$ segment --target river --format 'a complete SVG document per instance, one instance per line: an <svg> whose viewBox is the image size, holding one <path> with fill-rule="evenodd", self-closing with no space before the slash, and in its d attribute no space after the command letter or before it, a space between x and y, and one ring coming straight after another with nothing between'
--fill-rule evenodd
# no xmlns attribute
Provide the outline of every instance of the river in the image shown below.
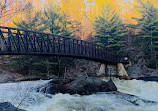
<svg viewBox="0 0 158 111"><path fill-rule="evenodd" d="M116 78L112 78L117 87L120 92L137 96L137 97L124 96L120 96L116 94L110 93L99 93L91 95L85 96L76 95L62 94L50 95L36 92L36 88L48 82L48 80L32 81L23 82L15 83L10 83L0 84L0 102L9 102L13 104L15 106L19 108L24 109L28 111L157 111L158 109L158 105L157 103L145 102L141 100L143 99L158 102L158 83L156 82L147 82L139 80L121 80ZM107 82L107 78L102 78Z"/></svg>

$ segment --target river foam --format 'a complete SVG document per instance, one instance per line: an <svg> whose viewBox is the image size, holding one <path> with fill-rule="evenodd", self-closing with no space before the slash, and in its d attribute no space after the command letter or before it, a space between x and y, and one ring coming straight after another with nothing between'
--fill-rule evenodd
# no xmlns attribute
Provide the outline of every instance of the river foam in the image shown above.
<svg viewBox="0 0 158 111"><path fill-rule="evenodd" d="M138 98L131 98L127 96L120 96L116 94L112 93L99 93L91 95L86 96L74 95L64 94L48 95L36 92L36 88L39 86L44 84L48 82L49 81L36 81L24 82L14 83L0 84L0 102L6 102L6 101L10 102L17 107L24 109L28 111L128 111L157 111L158 107L158 104L152 103L146 103L140 99L144 99L158 102L158 83L156 82L146 82L139 80L121 80L114 78L113 79L113 80L117 87L120 92L134 95L140 97ZM133 103L137 101L137 104ZM109 80L104 78L103 78L105 80Z"/></svg>

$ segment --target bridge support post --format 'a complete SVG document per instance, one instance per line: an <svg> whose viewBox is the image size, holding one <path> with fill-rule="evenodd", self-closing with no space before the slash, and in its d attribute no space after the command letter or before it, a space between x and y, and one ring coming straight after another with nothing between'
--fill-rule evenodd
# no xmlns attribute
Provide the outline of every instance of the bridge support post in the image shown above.
<svg viewBox="0 0 158 111"><path fill-rule="evenodd" d="M122 63L118 63L117 66L118 76L126 78L128 78L128 75L125 69L123 64Z"/></svg>
<svg viewBox="0 0 158 111"><path fill-rule="evenodd" d="M100 77L107 75L106 74L107 65L105 64L101 64L100 67L99 72L98 70L97 76Z"/></svg>
<svg viewBox="0 0 158 111"><path fill-rule="evenodd" d="M119 64L102 64L101 63L100 68L97 74L98 77L107 77L105 76L117 77L121 78L128 79L128 75L125 69L123 64L121 63L117 63Z"/></svg>

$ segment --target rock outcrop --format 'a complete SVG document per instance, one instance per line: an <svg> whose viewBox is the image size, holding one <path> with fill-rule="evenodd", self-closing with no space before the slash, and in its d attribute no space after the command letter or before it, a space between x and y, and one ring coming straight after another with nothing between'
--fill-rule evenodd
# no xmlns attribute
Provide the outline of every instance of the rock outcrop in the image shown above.
<svg viewBox="0 0 158 111"><path fill-rule="evenodd" d="M88 95L98 92L104 92L117 91L117 87L115 85L112 80L110 80L107 82L104 81L96 77L86 77L82 76L84 77L78 77L77 79L73 80L65 81L67 82L60 80L55 80L51 81L44 86L40 87L39 87L37 91L45 93L53 94L58 93L66 93L73 94Z"/></svg>
<svg viewBox="0 0 158 111"><path fill-rule="evenodd" d="M12 72L5 71L1 69L0 70L0 83L7 83L15 81L15 79L16 79L20 77L21 77L23 76L17 73L10 73Z"/></svg>
<svg viewBox="0 0 158 111"><path fill-rule="evenodd" d="M64 75L66 79L76 79L78 77L83 76L87 77L86 76L96 77L100 68L101 63L92 61L85 60L81 60L77 59L79 60L75 60L74 66L65 72Z"/></svg>
<svg viewBox="0 0 158 111"><path fill-rule="evenodd" d="M154 69L150 68L147 67L147 62L145 58L143 52L144 54L143 50L140 50L139 48L132 46L129 45L129 46L124 49L125 51L126 49L126 51L130 57L132 64L131 66L126 69L129 77L132 78L136 78L136 79L140 77L151 76L158 76L158 69Z"/></svg>
<svg viewBox="0 0 158 111"><path fill-rule="evenodd" d="M139 59L137 63L138 64L131 65L133 66L128 67L127 71L128 75L132 78L136 78L136 79L140 77L153 76L158 76L158 69L154 69L148 68L149 67L145 66L145 62L144 64L143 59Z"/></svg>

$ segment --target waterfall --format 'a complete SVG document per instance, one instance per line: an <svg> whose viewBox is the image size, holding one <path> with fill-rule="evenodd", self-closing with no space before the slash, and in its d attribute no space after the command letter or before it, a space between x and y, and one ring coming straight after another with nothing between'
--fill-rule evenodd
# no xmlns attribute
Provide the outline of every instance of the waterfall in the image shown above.
<svg viewBox="0 0 158 111"><path fill-rule="evenodd" d="M36 88L47 83L48 81L49 80L32 81L13 83L0 84L0 102L9 102L13 104L15 106L19 108L24 109L28 111L129 111L156 111L158 108L158 103L157 105L158 99L158 83L156 82L147 82L139 80L121 80L116 78L112 78L117 87L119 92L125 93L128 94L134 95L137 97L134 97L126 95L121 95L113 93L100 93L89 95L82 96L80 95L59 94L51 95L36 92ZM108 79L102 78L106 81ZM150 101L156 101L154 102L148 102Z"/></svg>

